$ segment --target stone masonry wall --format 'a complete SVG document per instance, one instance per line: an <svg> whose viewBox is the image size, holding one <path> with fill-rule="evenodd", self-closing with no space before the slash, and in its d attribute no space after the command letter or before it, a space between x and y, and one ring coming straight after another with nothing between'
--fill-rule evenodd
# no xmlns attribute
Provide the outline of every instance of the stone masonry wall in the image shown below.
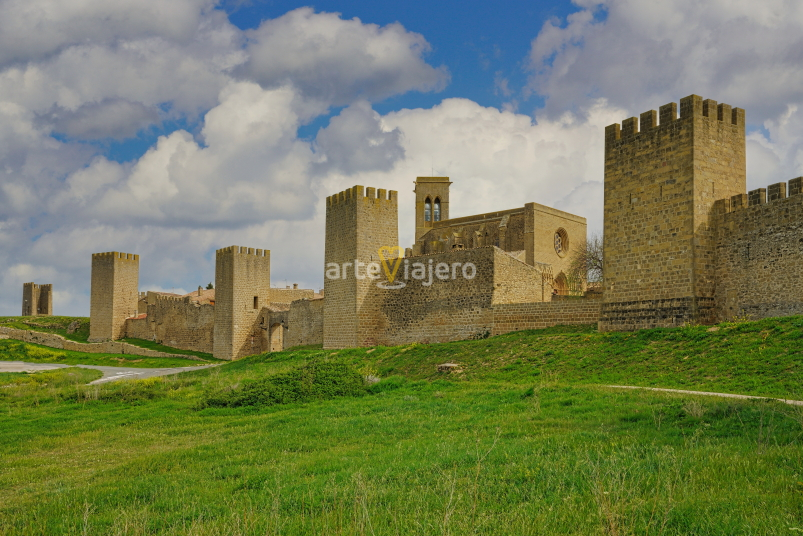
<svg viewBox="0 0 803 536"><path fill-rule="evenodd" d="M180 297L163 296L154 293L148 301L146 318L140 319L128 319L126 331L127 337L151 340L176 348L212 353L214 349L214 342L215 306L207 304L199 305L192 302L190 297Z"/></svg>
<svg viewBox="0 0 803 536"><path fill-rule="evenodd" d="M174 357L200 361L201 359L194 356L181 354L172 354L143 348L123 342L109 341L98 343L81 343L65 339L61 335L4 327L0 327L0 336L53 348L86 353L101 353L131 355L136 355L148 357Z"/></svg>
<svg viewBox="0 0 803 536"><path fill-rule="evenodd" d="M383 290L381 313L378 319L383 331L374 343L388 346L418 342L432 343L475 338L491 332L493 326L494 264L496 248L492 246L467 250L455 251L404 259L410 263L421 262L429 269L430 261L434 271L439 263L474 263L477 274L471 279L464 279L461 274L458 278L442 280L433 277L431 286L424 286L420 280L408 279L404 288ZM403 280L405 268L401 267L399 277ZM414 269L411 265L409 273Z"/></svg>
<svg viewBox="0 0 803 536"><path fill-rule="evenodd" d="M139 255L116 252L92 254L92 263L90 313L90 342L119 339L125 337L126 319L137 314L138 302L138 281Z"/></svg>
<svg viewBox="0 0 803 536"><path fill-rule="evenodd" d="M407 283L404 288L382 290L383 300L378 323L382 329L374 344L393 345L415 342L442 342L482 337L493 332L493 308L498 304L540 301L543 290L541 271L515 258L498 248L491 246L466 250L456 250L440 254L406 258L397 278ZM429 276L423 282L404 275L413 273L415 263L422 263L436 275L439 263L450 267L448 275L445 279L432 278L432 284L426 287L422 283L429 283ZM477 269L472 279L463 278L462 267L470 262ZM459 268L454 268L454 263L460 263Z"/></svg>
<svg viewBox="0 0 803 536"><path fill-rule="evenodd" d="M270 292L270 251L236 246L217 250L215 281L215 311L213 353L215 358L231 360L264 351L264 334L259 324L260 313L268 303Z"/></svg>
<svg viewBox="0 0 803 536"><path fill-rule="evenodd" d="M289 304L296 300L305 299L313 299L315 292L311 289L276 288L270 288L269 303L276 304Z"/></svg>
<svg viewBox="0 0 803 536"><path fill-rule="evenodd" d="M570 325L595 324L599 321L601 308L601 300L593 300L578 298L539 303L518 303L493 305L493 327L492 334L497 335L514 331L533 329L540 329L560 325Z"/></svg>
<svg viewBox="0 0 803 536"><path fill-rule="evenodd" d="M692 95L681 100L679 120L676 103L671 103L641 115L607 127L605 133L604 268L605 291L600 328L604 330L624 330L681 324L687 322L710 322L714 319L715 238L712 226L714 200L745 192L745 155L744 110Z"/></svg>
<svg viewBox="0 0 803 536"><path fill-rule="evenodd" d="M760 318L803 314L803 281L800 276L803 259L803 177L790 181L790 196L786 198L786 183L770 185L769 191L774 193L768 201L760 190L719 202L717 218L717 274L716 301L719 321L737 317ZM748 206L751 196L755 202Z"/></svg>
<svg viewBox="0 0 803 536"><path fill-rule="evenodd" d="M557 277L561 272L569 274L572 258L572 252L585 243L587 236L587 225L586 218L548 207L535 203L527 203L525 207L525 229L524 242L527 253L526 262L532 266L539 263L551 265L553 275ZM565 243L563 253L558 253L555 246L555 235L559 229L564 229L569 242L567 247Z"/></svg>
<svg viewBox="0 0 803 536"><path fill-rule="evenodd" d="M285 335L284 344L285 348L300 346L323 344L323 327L324 299L322 298L312 300L308 299L298 300L291 303L288 315L288 320L287 324L289 328Z"/></svg>

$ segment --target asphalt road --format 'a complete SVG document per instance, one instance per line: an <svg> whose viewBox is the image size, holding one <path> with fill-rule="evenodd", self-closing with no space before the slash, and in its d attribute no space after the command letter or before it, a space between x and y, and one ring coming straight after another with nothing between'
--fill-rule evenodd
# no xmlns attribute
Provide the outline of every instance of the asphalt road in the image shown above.
<svg viewBox="0 0 803 536"><path fill-rule="evenodd" d="M65 368L72 366L98 370L103 373L103 377L90 383L90 385L128 379L143 379L153 377L170 375L193 370L198 370L214 366L216 364L197 366L166 368L137 368L106 366L82 365L72 365L41 363L30 363L19 361L0 361L0 372L32 372Z"/></svg>

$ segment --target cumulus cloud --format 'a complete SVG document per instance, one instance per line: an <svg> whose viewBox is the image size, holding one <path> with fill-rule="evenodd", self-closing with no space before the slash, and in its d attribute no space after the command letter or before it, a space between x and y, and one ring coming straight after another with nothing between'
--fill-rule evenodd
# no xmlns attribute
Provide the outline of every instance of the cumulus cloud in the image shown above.
<svg viewBox="0 0 803 536"><path fill-rule="evenodd" d="M194 37L203 12L212 8L215 2L209 0L172 0L168 2L157 0L73 0L67 2L56 0L5 0L0 3L0 65L15 62L24 62L38 59L57 52L67 47L89 41L111 45L126 39L149 37L164 37L174 41L188 42Z"/></svg>
<svg viewBox="0 0 803 536"><path fill-rule="evenodd" d="M49 112L38 117L39 123L50 127L53 131L75 139L87 140L108 138L123 139L134 136L141 130L159 121L159 115L156 107L149 107L142 104L121 99L105 99L101 102L84 104L74 111L56 107Z"/></svg>
<svg viewBox="0 0 803 536"><path fill-rule="evenodd" d="M159 138L158 143L129 168L102 158L95 159L87 168L76 171L66 179L67 187L53 201L60 207L80 207L85 216L111 223L116 222L138 223L159 226L232 227L269 219L296 219L309 216L314 197L310 187L309 169L311 158L310 145L295 138L299 123L293 107L297 97L291 89L264 90L255 83L233 82L220 93L220 104L206 114L202 131L203 146L188 132L180 130Z"/></svg>
<svg viewBox="0 0 803 536"><path fill-rule="evenodd" d="M276 19L265 21L255 30L249 32L248 60L243 69L245 75L267 87L273 87L292 84L309 98L336 105L346 105L358 99L374 101L412 90L429 91L443 88L449 77L445 67L435 68L426 63L423 56L430 50L427 41L419 34L406 31L398 22L382 27L373 24L364 24L359 19L343 20L337 13L316 13L310 8L300 8Z"/></svg>
<svg viewBox="0 0 803 536"><path fill-rule="evenodd" d="M799 67L803 62L803 4L796 0L769 0L762 2L677 0L662 2L644 2L637 0L574 0L581 10L569 16L564 26L558 21L548 21L533 41L530 55L531 89L548 98L547 111L556 114L595 98L605 97L613 104L640 113L693 93L741 107L748 111L748 121L761 122L760 118L775 116L784 112L786 103L803 100L803 72Z"/></svg>
<svg viewBox="0 0 803 536"><path fill-rule="evenodd" d="M404 157L404 150L401 144L401 133L398 128L389 130L367 101L360 101L345 109L337 116L331 119L328 127L320 130L316 138L316 146L318 158L317 172L323 174L334 170L349 175L364 171L388 171L396 161Z"/></svg>

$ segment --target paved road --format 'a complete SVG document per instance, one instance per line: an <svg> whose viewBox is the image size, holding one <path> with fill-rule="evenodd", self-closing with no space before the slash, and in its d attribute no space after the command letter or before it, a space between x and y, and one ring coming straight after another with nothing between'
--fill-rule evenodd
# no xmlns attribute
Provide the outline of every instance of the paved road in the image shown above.
<svg viewBox="0 0 803 536"><path fill-rule="evenodd" d="M41 363L28 363L20 361L0 361L0 372L32 372L65 368L72 366L98 370L103 373L103 377L90 383L91 385L126 379L139 379L176 374L183 372L217 366L216 364L197 366L166 368L138 368L84 365L72 365Z"/></svg>

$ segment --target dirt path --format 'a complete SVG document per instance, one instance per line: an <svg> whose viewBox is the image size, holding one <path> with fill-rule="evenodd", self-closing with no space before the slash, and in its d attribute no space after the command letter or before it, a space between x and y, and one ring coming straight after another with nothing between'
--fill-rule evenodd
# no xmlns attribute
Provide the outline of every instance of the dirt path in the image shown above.
<svg viewBox="0 0 803 536"><path fill-rule="evenodd" d="M176 374L187 371L203 369L218 365L214 364L199 366L164 368L140 368L86 365L72 365L41 363L30 363L19 361L0 361L0 372L33 372L63 368L74 366L82 368L99 370L103 373L103 377L90 383L91 385L126 379L139 379Z"/></svg>
<svg viewBox="0 0 803 536"><path fill-rule="evenodd" d="M735 394L707 392L686 390L659 388L628 386L608 385L604 387L620 389L635 389L682 394L708 396L713 396L727 398L765 400L773 400L796 406L803 406L803 401L782 399L776 398Z"/></svg>

